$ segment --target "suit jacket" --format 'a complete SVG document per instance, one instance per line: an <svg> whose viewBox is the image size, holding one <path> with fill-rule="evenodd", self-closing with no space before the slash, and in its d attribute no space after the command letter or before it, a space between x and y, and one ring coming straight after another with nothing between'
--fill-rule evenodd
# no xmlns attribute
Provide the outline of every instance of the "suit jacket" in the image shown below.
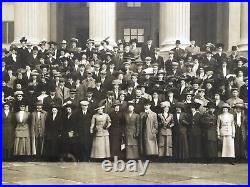
<svg viewBox="0 0 250 187"><path fill-rule="evenodd" d="M248 101L248 90L246 85L244 85L240 87L240 92L239 96L246 104Z"/></svg>
<svg viewBox="0 0 250 187"><path fill-rule="evenodd" d="M109 114L111 121L111 127L109 128L110 136L120 136L125 133L124 132L125 119L124 115L122 111L117 112L113 111Z"/></svg>
<svg viewBox="0 0 250 187"><path fill-rule="evenodd" d="M146 57L153 57L154 55L154 48L155 48L152 44L150 48L151 49L149 49L147 44L146 44L142 46L141 53L141 57L142 61L144 61Z"/></svg>
<svg viewBox="0 0 250 187"><path fill-rule="evenodd" d="M185 50L181 48L177 49L178 48L174 48L170 50L173 51L174 51L174 58L178 60L182 58L185 58Z"/></svg>
<svg viewBox="0 0 250 187"><path fill-rule="evenodd" d="M165 135L163 136L167 135L171 136L172 134L172 128L174 125L173 114L171 114L169 113L167 118L165 118L163 113L159 113L161 114L158 114L159 130L160 128L159 133L161 135Z"/></svg>
<svg viewBox="0 0 250 187"><path fill-rule="evenodd" d="M56 97L60 98L64 104L64 100L68 98L69 96L70 98L70 89L64 86L63 91L60 87L56 87Z"/></svg>
<svg viewBox="0 0 250 187"><path fill-rule="evenodd" d="M84 116L82 110L77 110L75 114L74 115L76 128L76 132L78 137L78 141L82 144L88 145L90 146L92 142L91 141L90 127L91 123L92 115L88 110Z"/></svg>
<svg viewBox="0 0 250 187"><path fill-rule="evenodd" d="M158 55L158 56L157 60L154 54L152 58L152 63L157 63L160 70L161 68L164 69L164 61L163 57Z"/></svg>
<svg viewBox="0 0 250 187"><path fill-rule="evenodd" d="M58 112L54 120L53 121L53 117L52 113L48 114L48 115L45 122L45 136L46 140L56 140L60 138L62 134L62 121L63 123L62 115Z"/></svg>
<svg viewBox="0 0 250 187"><path fill-rule="evenodd" d="M195 115L192 115L191 113L190 118L190 132L191 136L201 136L202 134L201 121L201 117L202 115L198 112L196 112Z"/></svg>
<svg viewBox="0 0 250 187"><path fill-rule="evenodd" d="M211 141L217 141L217 122L216 124L217 116L214 114L209 113L211 112L205 112L201 117L201 119L200 119L204 134L204 135L206 139L206 140Z"/></svg>
<svg viewBox="0 0 250 187"><path fill-rule="evenodd" d="M13 150L12 149L14 145L15 135L15 126L16 128L14 121L14 115L10 110L8 116L5 115L4 110L2 110L2 142L3 149Z"/></svg>
<svg viewBox="0 0 250 187"><path fill-rule="evenodd" d="M190 46L187 46L185 49L185 50L188 56L189 55L195 55L200 54L200 47L196 46L196 44L193 48L190 44Z"/></svg>
<svg viewBox="0 0 250 187"><path fill-rule="evenodd" d="M51 96L47 96L49 97L44 98L43 102L45 111L47 111L47 112L51 110L51 106L54 104L59 105L57 106L62 106L62 99L55 96L52 100Z"/></svg>
<svg viewBox="0 0 250 187"><path fill-rule="evenodd" d="M172 62L176 62L178 60L174 58L172 59L167 59L164 63L164 68L167 72L168 71L172 69Z"/></svg>
<svg viewBox="0 0 250 187"><path fill-rule="evenodd" d="M182 112L180 114L179 120L178 122L177 115L175 112L174 117L174 129L177 135L180 134L187 134L187 129L190 123L188 120L188 117L186 113Z"/></svg>

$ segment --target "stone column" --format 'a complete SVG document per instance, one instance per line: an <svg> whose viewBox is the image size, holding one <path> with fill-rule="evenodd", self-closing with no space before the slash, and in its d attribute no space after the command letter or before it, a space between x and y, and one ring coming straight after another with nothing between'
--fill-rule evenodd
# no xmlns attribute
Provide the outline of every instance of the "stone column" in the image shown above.
<svg viewBox="0 0 250 187"><path fill-rule="evenodd" d="M248 3L246 2L242 2L241 5L241 12L240 29L240 38L239 51L248 51Z"/></svg>
<svg viewBox="0 0 250 187"><path fill-rule="evenodd" d="M49 3L33 2L22 2L20 3L15 3L14 18L14 28L15 42L19 42L19 39L24 36L27 37L29 42L36 44L40 41L44 39L49 40L50 38L49 30L50 24Z"/></svg>
<svg viewBox="0 0 250 187"><path fill-rule="evenodd" d="M173 48L175 47L175 42L176 40L180 40L182 45L182 47L184 47L188 45L190 41L190 3L182 2L168 2L164 3L160 3L160 33L159 31L160 37L160 42L161 51L168 51Z"/></svg>
<svg viewBox="0 0 250 187"><path fill-rule="evenodd" d="M89 5L89 36L90 38L95 40L95 41L99 42L106 38L106 37L110 37L109 42L110 40L111 46L116 40L116 3L114 2L90 2Z"/></svg>

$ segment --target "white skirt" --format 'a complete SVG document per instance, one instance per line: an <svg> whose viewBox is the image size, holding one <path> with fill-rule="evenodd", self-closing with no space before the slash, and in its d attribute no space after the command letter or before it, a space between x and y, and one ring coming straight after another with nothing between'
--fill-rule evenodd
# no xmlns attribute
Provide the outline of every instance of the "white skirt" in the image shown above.
<svg viewBox="0 0 250 187"><path fill-rule="evenodd" d="M91 158L109 158L110 156L110 147L109 136L95 136L93 139L93 141L91 153Z"/></svg>
<svg viewBox="0 0 250 187"><path fill-rule="evenodd" d="M235 156L234 140L235 139L231 137L233 136L222 136L222 157L227 157L234 158Z"/></svg>

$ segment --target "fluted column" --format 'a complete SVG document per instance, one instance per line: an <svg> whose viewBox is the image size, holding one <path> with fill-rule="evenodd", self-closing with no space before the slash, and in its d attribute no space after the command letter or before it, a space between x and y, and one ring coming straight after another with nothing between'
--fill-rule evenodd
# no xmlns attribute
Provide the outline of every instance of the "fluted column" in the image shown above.
<svg viewBox="0 0 250 187"><path fill-rule="evenodd" d="M246 2L242 2L241 5L241 13L240 30L240 40L239 51L248 51L248 3Z"/></svg>
<svg viewBox="0 0 250 187"><path fill-rule="evenodd" d="M111 44L116 40L116 3L114 2L90 2L89 5L89 34L90 38L100 42L101 41L107 37L110 37L109 42L110 40Z"/></svg>
<svg viewBox="0 0 250 187"><path fill-rule="evenodd" d="M46 39L49 40L49 29L50 31L49 25L50 27L49 3L33 2L23 2L19 3L15 3L14 18L14 24L15 32L14 30L15 40L17 42L19 42L19 39L24 36L27 37L30 42L35 44L42 40L42 39Z"/></svg>
<svg viewBox="0 0 250 187"><path fill-rule="evenodd" d="M182 2L168 2L164 3L160 3L160 41L161 51L168 51L174 47L175 45L175 41L179 39L181 42L182 46L185 46L189 44L190 38L190 3Z"/></svg>

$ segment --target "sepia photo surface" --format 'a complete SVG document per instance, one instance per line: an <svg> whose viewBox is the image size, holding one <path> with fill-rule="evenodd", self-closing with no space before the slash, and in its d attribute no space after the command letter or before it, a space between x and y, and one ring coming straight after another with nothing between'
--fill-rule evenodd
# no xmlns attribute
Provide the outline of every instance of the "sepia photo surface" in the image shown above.
<svg viewBox="0 0 250 187"><path fill-rule="evenodd" d="M2 6L2 184L225 184L247 184L248 170L248 2L151 2L73 2L69 3L57 2L4 2Z"/></svg>

